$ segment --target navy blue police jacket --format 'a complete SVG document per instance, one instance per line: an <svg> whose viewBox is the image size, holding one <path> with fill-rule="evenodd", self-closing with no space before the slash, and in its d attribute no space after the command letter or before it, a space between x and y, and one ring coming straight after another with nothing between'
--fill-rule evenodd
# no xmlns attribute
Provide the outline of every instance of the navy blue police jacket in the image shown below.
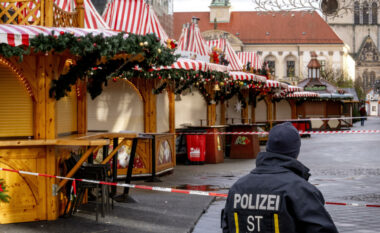
<svg viewBox="0 0 380 233"><path fill-rule="evenodd" d="M247 175L239 179L230 189L224 210L222 210L222 227L224 233L229 233L260 232L265 233L269 232L278 233L333 233L338 232L329 214L324 207L324 198L320 191L314 186L308 182L309 175L309 169L296 159L289 156L267 152L260 152L256 161L256 168Z"/></svg>

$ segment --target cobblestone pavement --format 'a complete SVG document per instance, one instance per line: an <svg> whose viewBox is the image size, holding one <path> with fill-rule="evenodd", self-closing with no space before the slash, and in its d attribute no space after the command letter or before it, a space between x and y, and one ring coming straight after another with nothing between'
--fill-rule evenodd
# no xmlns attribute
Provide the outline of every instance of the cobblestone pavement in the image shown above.
<svg viewBox="0 0 380 233"><path fill-rule="evenodd" d="M310 182L318 187L324 195L326 201L352 203L380 204L380 134L353 134L349 135L314 135L310 138L302 139L302 145L299 160L311 169L312 177L311 175ZM339 231L346 233L374 233L379 232L380 226L379 215L380 217L380 208L358 207L326 205L327 209L331 215ZM206 213L202 215L193 232L198 233L209 232L207 233L221 232L220 225L220 210L224 207L225 199L216 199L210 206ZM227 190L237 179L251 170L247 165L251 165L253 169L253 162L247 161L241 161L234 164L234 168L230 169L227 173L235 173L227 178L220 176L215 181L215 185L218 185L227 192ZM360 123L356 123L352 130L369 129L380 129L380 118L369 118L365 123L365 127L361 127ZM237 163L242 164L242 171L233 169L239 167Z"/></svg>

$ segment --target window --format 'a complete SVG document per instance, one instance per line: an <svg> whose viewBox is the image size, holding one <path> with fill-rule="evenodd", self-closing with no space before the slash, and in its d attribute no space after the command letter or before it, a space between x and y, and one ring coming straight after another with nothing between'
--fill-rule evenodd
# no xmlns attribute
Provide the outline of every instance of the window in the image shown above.
<svg viewBox="0 0 380 233"><path fill-rule="evenodd" d="M373 86L375 82L376 76L376 74L373 70L370 74L370 79L369 86Z"/></svg>
<svg viewBox="0 0 380 233"><path fill-rule="evenodd" d="M368 2L364 2L363 7L363 24L369 24L369 6Z"/></svg>
<svg viewBox="0 0 380 233"><path fill-rule="evenodd" d="M372 112L376 112L376 106L372 106Z"/></svg>
<svg viewBox="0 0 380 233"><path fill-rule="evenodd" d="M360 24L360 11L359 2L356 1L354 4L354 24Z"/></svg>
<svg viewBox="0 0 380 233"><path fill-rule="evenodd" d="M377 24L377 13L378 9L377 4L378 3L374 2L372 4L372 24L375 24L373 25Z"/></svg>
<svg viewBox="0 0 380 233"><path fill-rule="evenodd" d="M294 77L295 75L295 61L287 61L287 67L286 74L287 72L287 77Z"/></svg>
<svg viewBox="0 0 380 233"><path fill-rule="evenodd" d="M273 75L271 76L275 76L275 61L273 60L269 60L267 61L268 67L269 69L271 74Z"/></svg>
<svg viewBox="0 0 380 233"><path fill-rule="evenodd" d="M366 88L368 84L368 75L367 71L364 71L363 76L363 86Z"/></svg>
<svg viewBox="0 0 380 233"><path fill-rule="evenodd" d="M319 60L320 66L321 64L320 71L322 75L323 75L326 69L326 61L324 60Z"/></svg>

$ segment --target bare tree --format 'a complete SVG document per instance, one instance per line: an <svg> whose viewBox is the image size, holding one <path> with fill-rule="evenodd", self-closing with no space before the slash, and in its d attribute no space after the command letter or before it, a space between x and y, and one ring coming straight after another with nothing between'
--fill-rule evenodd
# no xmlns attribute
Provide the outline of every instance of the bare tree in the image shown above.
<svg viewBox="0 0 380 233"><path fill-rule="evenodd" d="M331 17L336 17L340 16L349 12L353 12L354 8L354 0L347 0L341 1L338 5L338 0L251 0L256 6L257 11L263 11L267 12L276 11L308 11L312 12L317 11L321 12L326 15L333 16Z"/></svg>

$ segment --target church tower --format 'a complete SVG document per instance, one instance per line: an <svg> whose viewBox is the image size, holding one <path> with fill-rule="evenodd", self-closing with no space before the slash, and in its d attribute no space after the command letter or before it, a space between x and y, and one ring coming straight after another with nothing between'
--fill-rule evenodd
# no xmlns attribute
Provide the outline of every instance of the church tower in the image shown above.
<svg viewBox="0 0 380 233"><path fill-rule="evenodd" d="M338 16L325 16L325 20L350 49L350 53L356 63L356 78L360 83L365 93L373 88L375 80L380 80L380 63L378 58L380 41L380 33L379 6L380 2L377 0L351 0L352 4L350 5L349 10L345 13ZM343 5L343 0L336 0L338 3L338 7Z"/></svg>
<svg viewBox="0 0 380 233"><path fill-rule="evenodd" d="M210 22L221 23L226 23L230 22L230 6L231 8L230 1L228 0L212 0L210 7L209 5L210 11Z"/></svg>

